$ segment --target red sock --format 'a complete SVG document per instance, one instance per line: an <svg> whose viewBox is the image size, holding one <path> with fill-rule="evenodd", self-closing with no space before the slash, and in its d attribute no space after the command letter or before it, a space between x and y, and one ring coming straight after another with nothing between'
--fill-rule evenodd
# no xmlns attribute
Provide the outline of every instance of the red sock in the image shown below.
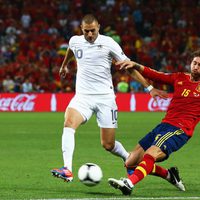
<svg viewBox="0 0 200 200"><path fill-rule="evenodd" d="M155 164L154 163L153 171L152 169L151 175L157 176L161 177L165 179L166 178L168 174L168 170L162 167Z"/></svg>
<svg viewBox="0 0 200 200"><path fill-rule="evenodd" d="M134 172L130 177L129 175L129 178L132 182L134 185L140 181L147 175L152 172L155 161L155 160L151 155L147 154L145 154L142 161L139 164L136 168Z"/></svg>

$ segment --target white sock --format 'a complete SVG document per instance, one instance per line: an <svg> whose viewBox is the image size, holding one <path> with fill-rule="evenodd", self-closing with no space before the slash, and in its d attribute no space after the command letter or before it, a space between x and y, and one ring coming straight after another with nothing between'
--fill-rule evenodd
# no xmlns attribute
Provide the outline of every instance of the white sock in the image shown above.
<svg viewBox="0 0 200 200"><path fill-rule="evenodd" d="M166 178L166 180L170 181L171 177L170 172L169 174L169 170Z"/></svg>
<svg viewBox="0 0 200 200"><path fill-rule="evenodd" d="M113 149L112 148L111 153L122 158L124 161L128 158L129 154L125 149L121 143L117 141L115 141L115 145Z"/></svg>
<svg viewBox="0 0 200 200"><path fill-rule="evenodd" d="M71 128L66 127L65 126L63 130L62 141L62 150L63 154L64 166L67 167L72 173L72 163L73 155L75 144L75 130Z"/></svg>

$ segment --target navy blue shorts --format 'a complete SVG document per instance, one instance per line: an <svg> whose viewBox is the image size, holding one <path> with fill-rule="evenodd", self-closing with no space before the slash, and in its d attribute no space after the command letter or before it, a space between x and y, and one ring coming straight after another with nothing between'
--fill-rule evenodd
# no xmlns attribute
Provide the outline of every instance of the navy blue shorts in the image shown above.
<svg viewBox="0 0 200 200"><path fill-rule="evenodd" d="M186 144L190 137L186 135L186 133L181 129L175 126L171 125L167 123L162 123L157 126L150 132L144 137L139 141L139 143L145 151L150 147L153 145L154 145L160 148L167 156L165 159L167 159L171 153L176 151L181 148L184 144Z"/></svg>

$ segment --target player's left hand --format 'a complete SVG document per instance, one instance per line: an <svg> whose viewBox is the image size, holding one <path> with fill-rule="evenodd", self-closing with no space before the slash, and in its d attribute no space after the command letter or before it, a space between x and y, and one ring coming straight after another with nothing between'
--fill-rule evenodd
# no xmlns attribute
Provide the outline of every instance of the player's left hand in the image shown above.
<svg viewBox="0 0 200 200"><path fill-rule="evenodd" d="M150 95L156 100L156 97L159 97L163 99L167 99L168 97L167 91L166 93L165 91L154 88L150 91Z"/></svg>

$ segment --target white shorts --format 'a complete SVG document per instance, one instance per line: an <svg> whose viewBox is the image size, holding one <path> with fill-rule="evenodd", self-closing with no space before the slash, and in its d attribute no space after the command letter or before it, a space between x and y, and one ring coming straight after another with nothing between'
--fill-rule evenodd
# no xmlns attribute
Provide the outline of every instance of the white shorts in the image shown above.
<svg viewBox="0 0 200 200"><path fill-rule="evenodd" d="M115 99L115 95L113 94L99 95L94 95L76 94L72 99L69 104L68 107L70 107L76 109L82 115L86 122L87 121L91 118L91 117L94 113L96 116L97 122L99 127L104 128L117 128L117 105Z"/></svg>

